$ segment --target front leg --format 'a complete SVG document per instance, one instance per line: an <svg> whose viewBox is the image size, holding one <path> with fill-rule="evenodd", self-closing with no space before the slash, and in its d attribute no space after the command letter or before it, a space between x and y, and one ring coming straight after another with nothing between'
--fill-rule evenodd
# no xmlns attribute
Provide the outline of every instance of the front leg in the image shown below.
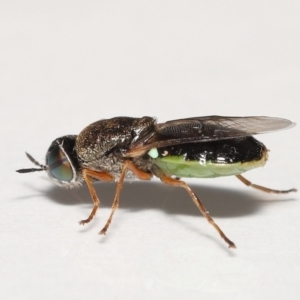
<svg viewBox="0 0 300 300"><path fill-rule="evenodd" d="M114 181L114 177L110 174L106 172L99 172L88 169L83 169L82 171L83 177L85 181L86 182L91 196L93 201L93 208L88 218L79 222L80 226L90 222L92 220L96 213L98 208L99 208L100 201L97 196L96 192L92 183L93 178L101 181L105 181L109 182L110 181Z"/></svg>

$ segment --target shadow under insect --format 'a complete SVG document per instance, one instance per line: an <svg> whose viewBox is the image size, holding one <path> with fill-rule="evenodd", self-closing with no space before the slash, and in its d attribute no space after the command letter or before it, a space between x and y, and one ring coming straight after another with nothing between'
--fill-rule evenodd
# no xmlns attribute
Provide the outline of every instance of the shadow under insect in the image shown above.
<svg viewBox="0 0 300 300"><path fill-rule="evenodd" d="M168 214L172 214L201 216L201 214L188 195L183 189L171 187L154 182L135 182L131 183L125 183L120 196L120 205L119 209L126 209L135 212L151 209L155 209L163 211ZM263 193L261 197L259 192L251 191L245 191L216 187L212 187L196 185L189 185L202 201L207 209L213 217L238 217L255 213L271 202L284 202L292 199L281 199L275 200L263 199ZM64 205L88 205L92 207L92 201L88 190L86 186L80 189L67 190L54 186L45 192L47 198ZM101 202L100 207L111 207L116 188L116 184L112 183L96 183L95 188L98 196Z"/></svg>

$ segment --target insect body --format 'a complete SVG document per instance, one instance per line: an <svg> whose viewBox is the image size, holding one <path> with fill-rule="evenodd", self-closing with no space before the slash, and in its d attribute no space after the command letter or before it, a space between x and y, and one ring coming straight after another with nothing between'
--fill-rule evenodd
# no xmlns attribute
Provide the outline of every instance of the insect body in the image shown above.
<svg viewBox="0 0 300 300"><path fill-rule="evenodd" d="M249 137L245 137L233 139L215 141L202 143L192 143L173 146L169 146L157 149L158 156L155 160L155 164L160 168L168 175L174 175L178 177L210 178L214 177L236 175L257 167L263 166L265 164L267 157L267 150L265 146L251 136Z"/></svg>
<svg viewBox="0 0 300 300"><path fill-rule="evenodd" d="M278 130L291 127L295 124L286 119L266 117L233 117L207 116L169 121L165 123L157 124L154 118L148 117L137 118L121 117L97 121L88 126L78 135L67 135L54 140L47 151L45 165L41 165L28 154L28 158L40 168L22 169L16 172L24 173L45 170L53 181L61 186L70 188L78 186L85 182L90 192L94 206L88 218L79 222L83 224L90 222L96 213L100 202L93 186L93 180L102 181L117 181L117 187L110 216L100 234L105 234L119 205L119 196L125 179L131 179L149 180L154 176L158 177L161 181L167 184L184 188L188 193L200 211L215 228L230 247L235 247L234 243L230 241L208 213L197 196L185 182L180 180L181 177L191 177L202 178L234 175L245 184L266 192L281 193L288 193L297 190L293 189L280 191L270 189L251 183L240 174L251 169L263 166L267 159L267 150L264 145L252 137L252 135Z"/></svg>

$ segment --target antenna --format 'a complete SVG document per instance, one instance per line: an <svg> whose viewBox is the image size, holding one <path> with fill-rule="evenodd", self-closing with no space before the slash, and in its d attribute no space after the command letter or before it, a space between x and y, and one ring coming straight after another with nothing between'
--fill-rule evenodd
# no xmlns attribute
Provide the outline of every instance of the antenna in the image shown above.
<svg viewBox="0 0 300 300"><path fill-rule="evenodd" d="M26 152L25 151L26 155L31 162L40 167L41 168L34 168L22 169L16 170L16 172L21 173L26 173L38 171L43 171L47 169L47 166L41 164L34 159L31 155Z"/></svg>

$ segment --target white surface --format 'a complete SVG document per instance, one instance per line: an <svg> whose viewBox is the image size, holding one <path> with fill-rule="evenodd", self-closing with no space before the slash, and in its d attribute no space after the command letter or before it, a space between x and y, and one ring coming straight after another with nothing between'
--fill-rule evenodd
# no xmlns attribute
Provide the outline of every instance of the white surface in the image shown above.
<svg viewBox="0 0 300 300"><path fill-rule="evenodd" d="M0 281L0 299L167 299L299 299L300 258L299 251L300 208L299 193L284 196L263 194L248 188L232 177L208 180L188 180L216 221L237 246L237 250L230 250L200 214L185 192L164 186L158 182L126 184L121 196L121 204L106 237L97 235L108 217L114 190L114 184L97 184L97 191L103 204L94 221L82 228L77 222L88 215L92 206L86 188L69 192L53 185L44 173L18 174L15 169L32 167L23 151L27 151L42 163L49 144L59 136L71 133L77 134L88 124L99 119L122 115L139 117L145 115L156 116L161 122L176 118L214 114L225 115L264 115L284 117L299 123L300 67L299 56L300 16L299 1L6 1L0 1L0 34L1 164ZM269 161L265 168L249 172L246 177L257 183L279 189L299 187L299 126L290 130L257 137L271 149Z"/></svg>

